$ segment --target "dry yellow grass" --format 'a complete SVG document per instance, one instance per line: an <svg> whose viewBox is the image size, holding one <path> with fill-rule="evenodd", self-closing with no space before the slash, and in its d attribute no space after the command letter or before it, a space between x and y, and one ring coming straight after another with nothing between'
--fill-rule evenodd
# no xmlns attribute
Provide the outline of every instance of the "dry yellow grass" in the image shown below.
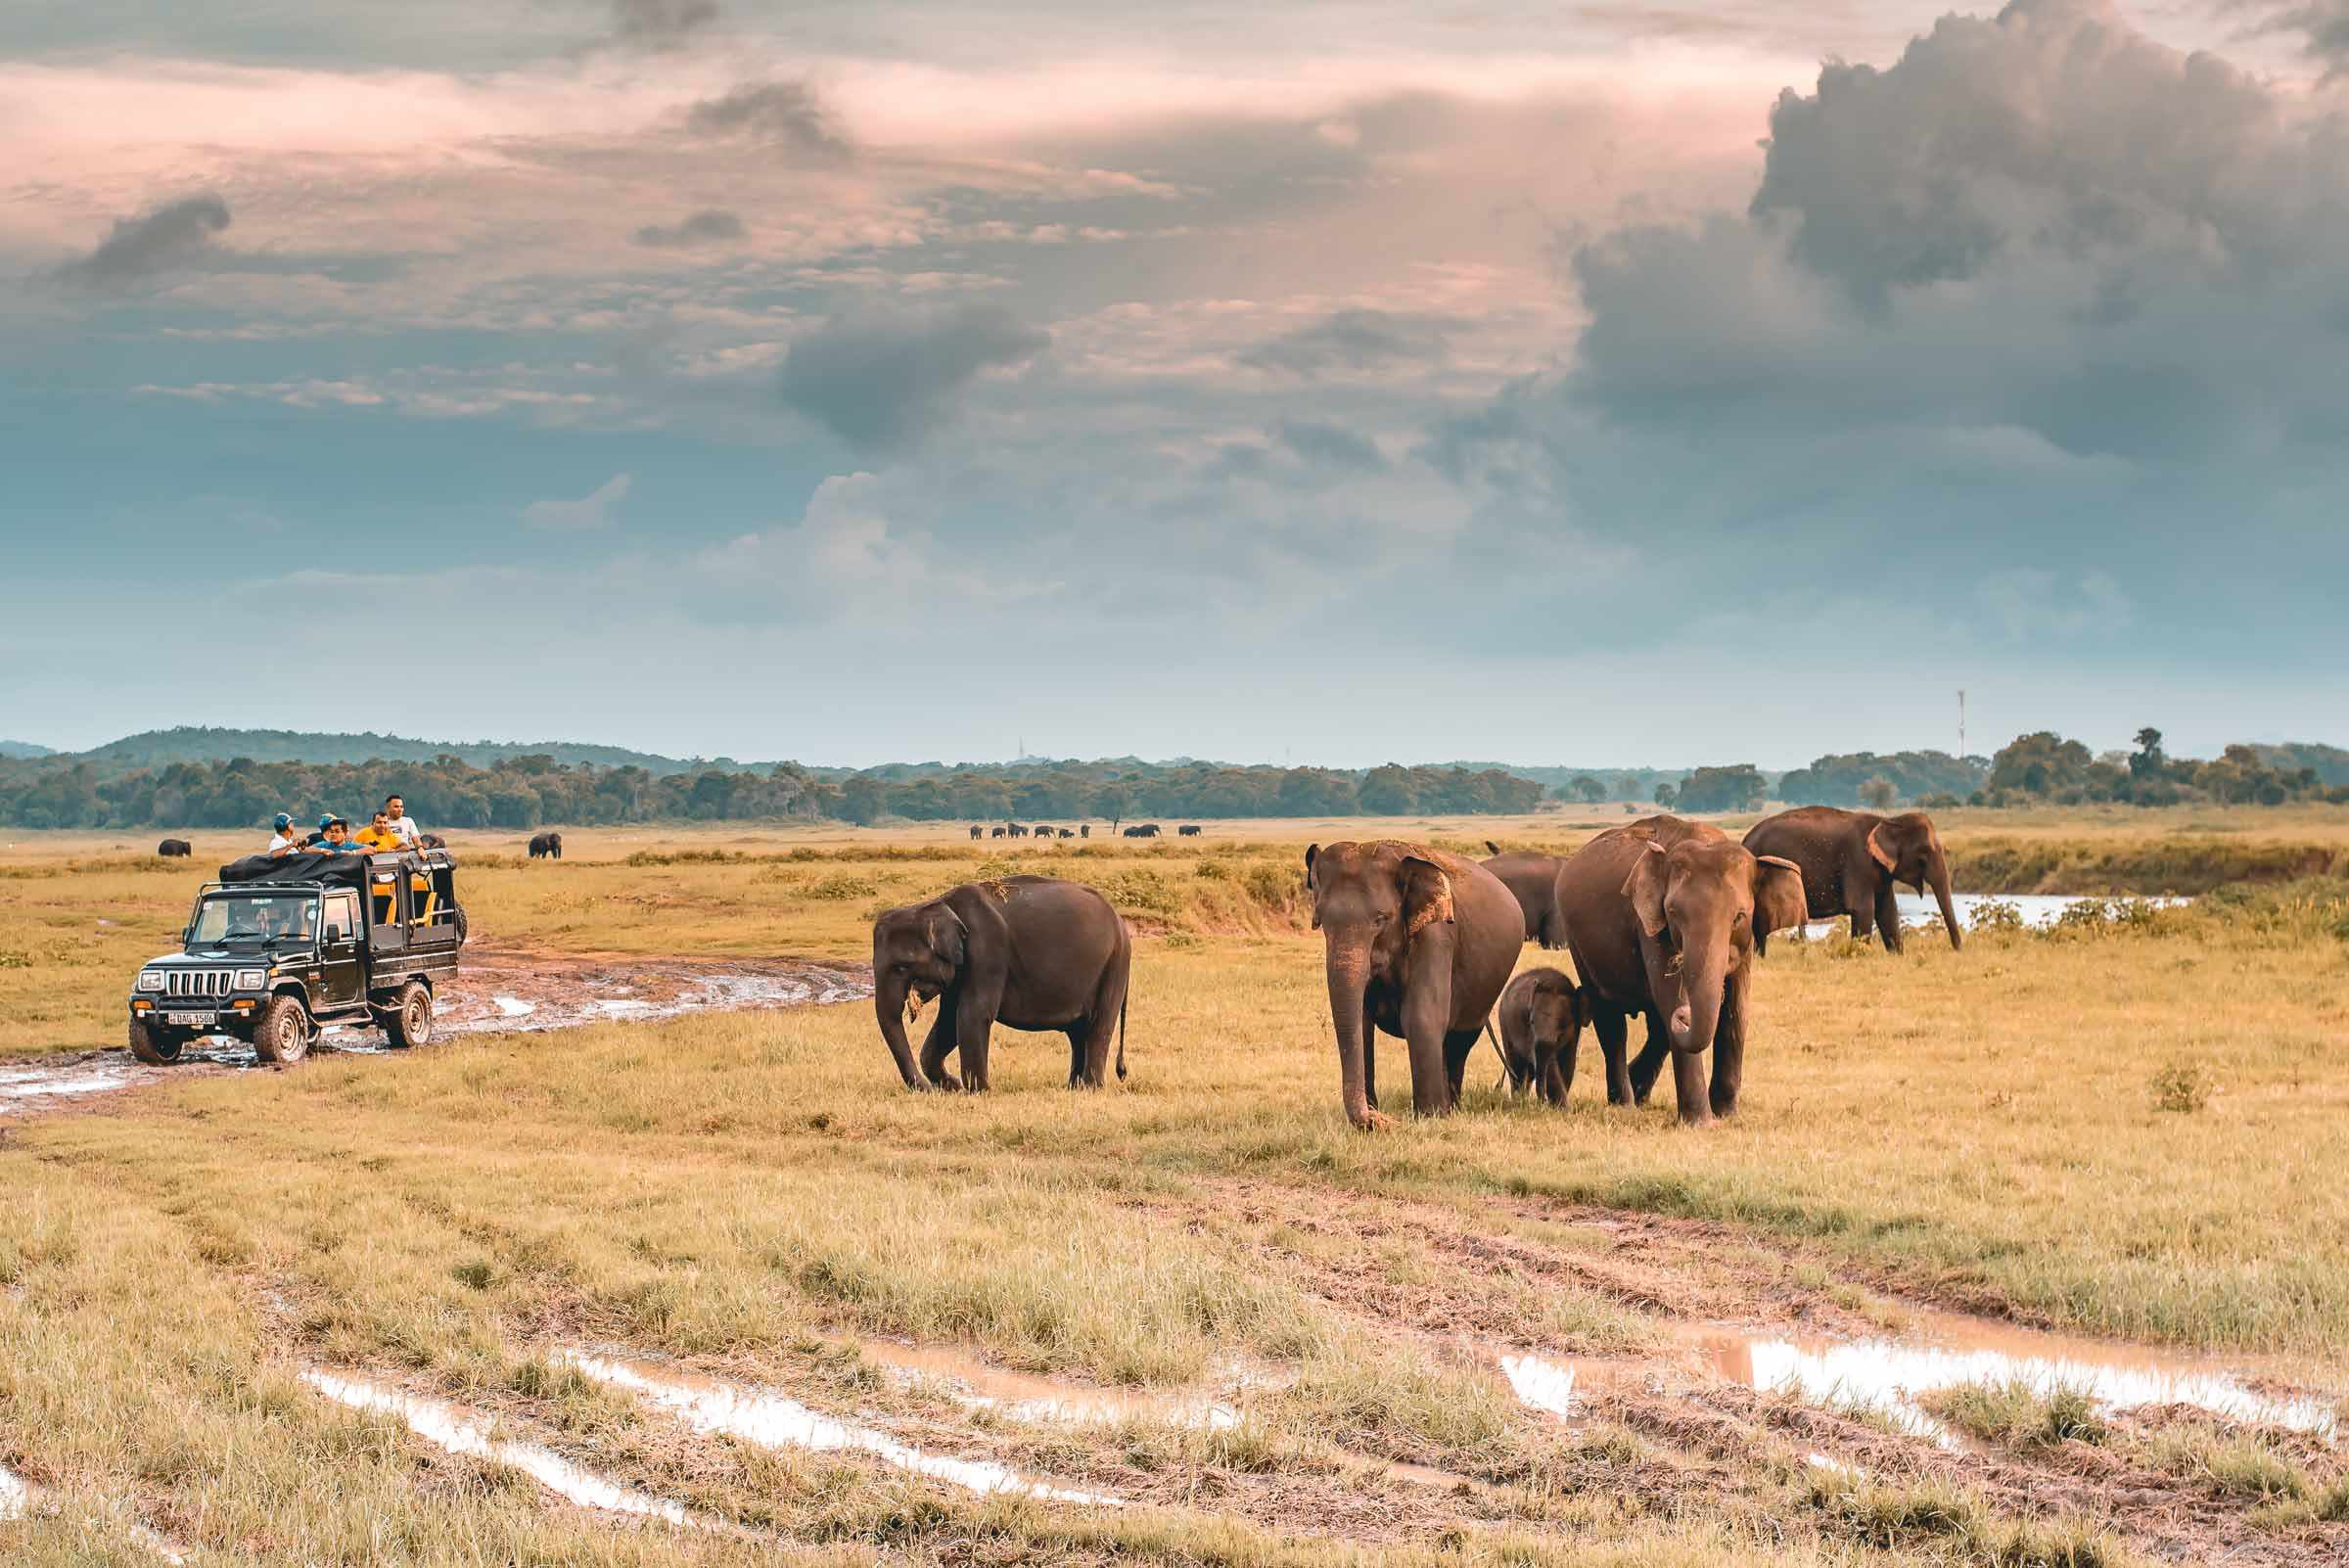
<svg viewBox="0 0 2349 1568"><path fill-rule="evenodd" d="M770 1560L771 1546L711 1535L610 1530L495 1466L438 1455L388 1424L329 1407L293 1381L303 1362L362 1364L512 1415L567 1453L817 1557L888 1549L917 1560L1338 1562L1353 1548L1295 1532L1396 1490L1363 1460L1434 1462L1497 1488L1493 1528L1387 1534L1380 1561L1843 1563L1906 1556L1867 1543L1885 1509L1809 1486L1793 1440L1755 1435L1723 1458L1692 1436L1561 1428L1517 1407L1484 1357L1507 1342L1618 1356L1670 1338L1674 1301L1796 1299L1897 1317L1873 1293L1899 1290L2104 1332L2282 1357L2281 1368L2333 1389L2349 1385L2349 982L2335 902L2232 918L2186 913L2111 934L1914 942L1902 959L1837 943L1776 946L1761 974L1742 1116L1712 1132L1598 1103L1592 1045L1565 1113L1497 1096L1483 1054L1464 1114L1367 1138L1340 1119L1316 939L1294 919L1295 824L1286 838L1018 854L1107 887L1139 925L1128 1084L1071 1095L1055 1041L1006 1032L987 1099L901 1092L865 1004L446 1042L404 1058L319 1057L291 1072L213 1078L0 1130L0 1459L104 1525L48 1517L0 1529L11 1561L143 1561L131 1514L221 1561L692 1563ZM940 1418L818 1336L852 1330L963 1344L1008 1365L1109 1382L1196 1386L1231 1357L1286 1367L1295 1387L1254 1399L1245 1438L990 1437L1036 1464L1125 1487L1202 1469L1296 1488L1296 1504L1239 1520L1208 1502L1113 1514L959 1498L848 1460L775 1455L704 1437L548 1367L550 1346L596 1340L725 1365L827 1406ZM563 950L862 957L869 912L1006 864L1005 847L918 836L582 835L561 865L527 865L461 843L480 930ZM129 969L174 934L200 869L151 870L85 839L0 863L0 946L34 958L0 974L0 1042L19 1051L112 1041ZM1578 1275L1460 1252L1460 1237L1569 1260L1607 1241L1576 1221L1586 1205L1718 1223L1645 1302ZM2162 1111L2156 1079L2186 1064L2216 1087L2199 1111Z"/></svg>

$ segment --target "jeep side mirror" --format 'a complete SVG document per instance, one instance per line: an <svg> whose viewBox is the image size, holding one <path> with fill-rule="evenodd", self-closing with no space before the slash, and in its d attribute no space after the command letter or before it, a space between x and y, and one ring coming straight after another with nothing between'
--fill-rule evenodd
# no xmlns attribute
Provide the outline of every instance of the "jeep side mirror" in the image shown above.
<svg viewBox="0 0 2349 1568"><path fill-rule="evenodd" d="M325 927L324 936L324 942L326 945L331 946L339 944L343 939L342 929L339 925L330 923Z"/></svg>
<svg viewBox="0 0 2349 1568"><path fill-rule="evenodd" d="M194 928L192 924L183 928L181 936L183 947L192 941Z"/></svg>

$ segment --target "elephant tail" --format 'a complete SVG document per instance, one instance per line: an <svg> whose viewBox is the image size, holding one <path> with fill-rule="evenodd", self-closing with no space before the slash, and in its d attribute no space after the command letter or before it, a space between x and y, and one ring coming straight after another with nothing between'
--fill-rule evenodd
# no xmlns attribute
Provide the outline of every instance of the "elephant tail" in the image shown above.
<svg viewBox="0 0 2349 1568"><path fill-rule="evenodd" d="M1117 1076L1122 1083L1128 1076L1125 1053L1127 1015L1130 995L1121 998L1121 1010L1119 1030L1119 1046L1116 1067Z"/></svg>
<svg viewBox="0 0 2349 1568"><path fill-rule="evenodd" d="M1508 1064L1506 1054L1495 1032L1491 1017L1489 1013L1484 1022L1484 1033L1486 1038L1491 1040L1497 1055L1500 1056L1503 1066L1503 1077L1496 1085L1497 1090L1509 1081Z"/></svg>

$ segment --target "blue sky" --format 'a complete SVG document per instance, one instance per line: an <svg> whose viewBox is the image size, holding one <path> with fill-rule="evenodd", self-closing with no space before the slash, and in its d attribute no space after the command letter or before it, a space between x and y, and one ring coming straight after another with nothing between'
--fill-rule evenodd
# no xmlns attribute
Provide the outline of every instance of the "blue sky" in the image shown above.
<svg viewBox="0 0 2349 1568"><path fill-rule="evenodd" d="M2349 5L2035 0L1973 15L1886 0L1718 4L1159 6L1140 16L1071 3L754 7L739 0L555 0L353 8L251 0L193 7L101 0L0 21L0 131L20 156L0 196L1 735L70 747L174 722L608 740L667 751L840 761L1136 752L1342 763L1454 757L1677 764L1953 744L1959 686L1980 750L2040 726L2112 746L2148 721L2188 752L2242 738L2349 740L2338 598L2349 574Z"/></svg>

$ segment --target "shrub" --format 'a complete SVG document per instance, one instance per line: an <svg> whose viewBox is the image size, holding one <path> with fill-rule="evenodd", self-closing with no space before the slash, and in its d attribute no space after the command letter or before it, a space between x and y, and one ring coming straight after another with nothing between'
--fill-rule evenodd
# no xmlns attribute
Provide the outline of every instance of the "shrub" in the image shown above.
<svg viewBox="0 0 2349 1568"><path fill-rule="evenodd" d="M845 873L838 873L817 880L806 890L806 896L812 899L837 901L873 897L880 892L880 885L873 880Z"/></svg>
<svg viewBox="0 0 2349 1568"><path fill-rule="evenodd" d="M2216 1087L2202 1064L2181 1062L2166 1066L2154 1075L2149 1083L2155 1110L2186 1114L2198 1113L2206 1107Z"/></svg>
<svg viewBox="0 0 2349 1568"><path fill-rule="evenodd" d="M1180 906L1173 889L1158 871L1139 868L1117 873L1101 886L1101 892L1121 910L1131 910L1162 917L1174 915Z"/></svg>
<svg viewBox="0 0 2349 1568"><path fill-rule="evenodd" d="M2012 934L2028 929L2019 906L2007 899L1990 899L1975 905L1966 923L1968 934Z"/></svg>

